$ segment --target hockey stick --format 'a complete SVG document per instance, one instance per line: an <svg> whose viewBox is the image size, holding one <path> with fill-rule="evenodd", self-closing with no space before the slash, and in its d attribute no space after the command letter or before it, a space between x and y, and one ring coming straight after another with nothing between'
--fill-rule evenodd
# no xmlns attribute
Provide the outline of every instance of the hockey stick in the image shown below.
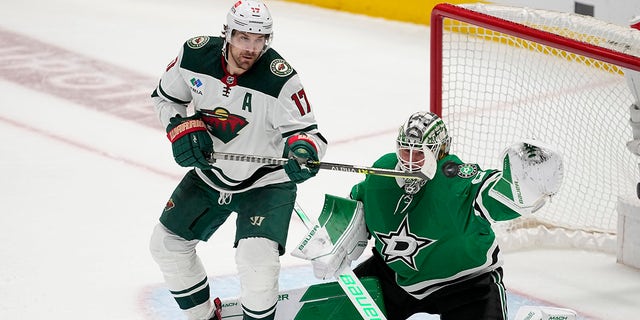
<svg viewBox="0 0 640 320"><path fill-rule="evenodd" d="M386 320L387 318L378 306L375 301L368 292L362 283L354 273L352 269L347 268L343 273L339 275L337 281L356 309L365 320ZM312 221L301 208L296 201L294 208L294 210L308 230L320 227L317 221Z"/></svg>
<svg viewBox="0 0 640 320"><path fill-rule="evenodd" d="M353 165L309 160L305 163L307 167L316 167L320 169L347 172L394 177L410 179L416 179L429 180L435 175L436 165L434 158L432 164L430 160L428 165L424 165L421 171L415 172L407 172L396 170L368 167ZM219 152L214 152L210 157L216 160L225 160L258 163L280 165L285 165L290 159L255 155Z"/></svg>

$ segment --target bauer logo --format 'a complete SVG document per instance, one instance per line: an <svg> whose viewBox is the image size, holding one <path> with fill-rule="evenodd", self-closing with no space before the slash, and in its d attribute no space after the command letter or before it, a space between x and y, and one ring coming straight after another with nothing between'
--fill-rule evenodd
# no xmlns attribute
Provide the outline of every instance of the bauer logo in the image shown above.
<svg viewBox="0 0 640 320"><path fill-rule="evenodd" d="M317 231L320 227L317 223L305 238L301 244L299 245L298 250L300 250L302 252L308 243L313 237Z"/></svg>

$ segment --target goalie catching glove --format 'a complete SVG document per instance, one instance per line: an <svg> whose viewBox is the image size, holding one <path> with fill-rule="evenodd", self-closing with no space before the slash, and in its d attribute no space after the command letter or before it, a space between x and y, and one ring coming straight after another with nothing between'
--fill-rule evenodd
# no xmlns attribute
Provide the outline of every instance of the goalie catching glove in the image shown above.
<svg viewBox="0 0 640 320"><path fill-rule="evenodd" d="M182 118L179 114L171 118L166 130L168 139L171 140L174 159L180 166L187 167L197 167L201 169L211 169L212 167L209 162L213 149L213 143L211 138L208 133L205 123L201 119L200 112L190 117Z"/></svg>
<svg viewBox="0 0 640 320"><path fill-rule="evenodd" d="M490 195L522 215L533 213L543 206L549 198L558 192L563 179L563 161L561 155L551 147L535 140L527 140L512 145L503 152L503 166L502 177L491 187Z"/></svg>
<svg viewBox="0 0 640 320"><path fill-rule="evenodd" d="M291 254L296 257L311 261L315 277L321 279L336 278L345 270L351 266L351 262L359 258L368 244L368 235L364 219L362 203L354 200L329 195L325 195L325 200L319 222L315 224L301 242Z"/></svg>

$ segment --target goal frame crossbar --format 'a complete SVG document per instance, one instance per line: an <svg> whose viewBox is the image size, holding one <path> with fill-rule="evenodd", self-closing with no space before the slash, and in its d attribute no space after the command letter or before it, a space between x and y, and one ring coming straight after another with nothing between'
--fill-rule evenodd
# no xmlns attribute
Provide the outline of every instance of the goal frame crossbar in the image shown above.
<svg viewBox="0 0 640 320"><path fill-rule="evenodd" d="M448 18L478 26L490 30L502 33L538 43L597 60L613 64L625 68L640 71L640 58L606 48L601 47L530 27L451 4L441 3L433 8L431 17L430 72L430 110L438 115L442 115L442 82L443 76L442 65L443 53L441 44L443 39L444 25L444 19Z"/></svg>

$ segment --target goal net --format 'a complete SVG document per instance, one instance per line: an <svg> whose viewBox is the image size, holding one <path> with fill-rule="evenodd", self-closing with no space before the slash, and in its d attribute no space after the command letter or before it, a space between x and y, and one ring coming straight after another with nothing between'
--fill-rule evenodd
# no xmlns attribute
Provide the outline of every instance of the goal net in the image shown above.
<svg viewBox="0 0 640 320"><path fill-rule="evenodd" d="M499 223L494 228L505 250L535 245L570 246L614 252L617 221L616 204L618 196L635 193L636 184L639 180L638 159L626 149L626 142L633 138L629 121L629 108L634 100L623 75L625 68L640 70L640 31L603 22L588 16L522 8L479 4L459 5L439 4L432 11L431 32L431 110L443 117L453 140L451 151L465 161L477 163L483 168L502 168L501 155L505 147L524 138L531 138L552 144L563 154L565 165L564 181L560 191L547 205L530 217L522 217L507 223Z"/></svg>

